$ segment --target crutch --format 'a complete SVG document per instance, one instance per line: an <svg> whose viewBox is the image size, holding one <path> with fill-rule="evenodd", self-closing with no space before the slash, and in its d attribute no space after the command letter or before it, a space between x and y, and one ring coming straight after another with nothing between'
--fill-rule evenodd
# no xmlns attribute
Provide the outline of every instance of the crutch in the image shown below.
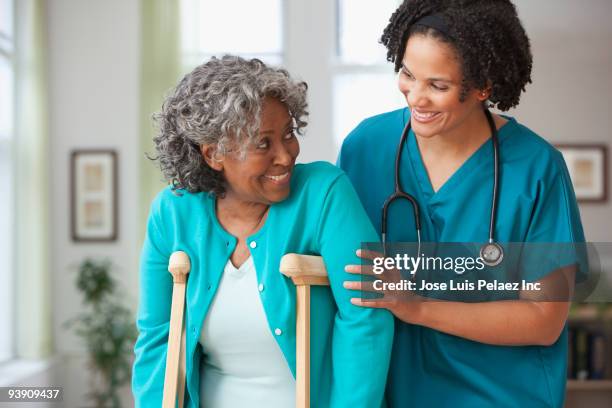
<svg viewBox="0 0 612 408"><path fill-rule="evenodd" d="M173 280L173 286L171 312L167 354L163 396L162 408L175 408L176 404L177 393L178 391L178 407L182 408L183 404L185 383L185 344L184 309L186 285L188 275L190 271L190 261L188 256L185 252L177 251L172 253L169 260L168 271L172 274Z"/></svg>
<svg viewBox="0 0 612 408"><path fill-rule="evenodd" d="M310 285L329 285L326 269L322 257L318 256L291 254L286 254L281 258L280 269L281 273L291 278L296 287L297 294L296 345L296 408L310 408Z"/></svg>

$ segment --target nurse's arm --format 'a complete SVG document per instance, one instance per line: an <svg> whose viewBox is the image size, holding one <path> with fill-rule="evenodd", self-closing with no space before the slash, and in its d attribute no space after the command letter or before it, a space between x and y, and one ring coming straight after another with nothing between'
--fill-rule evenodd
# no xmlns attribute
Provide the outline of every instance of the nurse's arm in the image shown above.
<svg viewBox="0 0 612 408"><path fill-rule="evenodd" d="M575 266L557 269L539 281L541 287L541 291L521 291L520 300L508 301L497 301L477 303L431 300L415 296L411 300L397 299L379 301L352 298L351 302L357 305L366 307L385 308L389 310L399 319L409 323L425 326L449 334L484 343L495 345L551 345L557 340L565 324L569 309L575 273ZM351 285L344 284L346 288L360 290L359 281Z"/></svg>

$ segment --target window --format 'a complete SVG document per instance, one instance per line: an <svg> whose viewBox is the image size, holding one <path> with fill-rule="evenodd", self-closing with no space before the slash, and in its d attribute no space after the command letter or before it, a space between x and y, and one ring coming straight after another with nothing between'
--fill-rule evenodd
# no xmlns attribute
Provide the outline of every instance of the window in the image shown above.
<svg viewBox="0 0 612 408"><path fill-rule="evenodd" d="M0 0L0 141L0 282L3 282L0 286L0 362L10 359L13 354L13 287L12 265L13 247L13 229L12 220L14 219L12 201L12 163L14 107L14 51L13 18L13 0Z"/></svg>
<svg viewBox="0 0 612 408"><path fill-rule="evenodd" d="M261 0L257 1L243 0L181 0L181 30L182 64L185 73L212 55L236 54L246 57L257 57L273 65L281 64L295 76L308 82L310 120L300 157L301 161L327 160L334 161L344 138L360 121L369 116L405 106L404 99L398 90L392 64L386 62L386 50L378 41L390 16L401 0Z"/></svg>
<svg viewBox="0 0 612 408"><path fill-rule="evenodd" d="M333 101L335 142L339 148L346 136L360 121L367 117L404 106L403 96L398 91L392 64L386 62L386 48L378 42L390 16L400 3L398 0L379 0L375 2L368 0L337 0L336 51L336 63L333 69Z"/></svg>
<svg viewBox="0 0 612 408"><path fill-rule="evenodd" d="M188 72L194 67L213 56L220 57L225 54L234 54L249 58L259 58L267 63L275 65L281 64L283 59L283 51L282 0L229 0L225 1L213 0L181 0L181 44L182 64L184 71Z"/></svg>

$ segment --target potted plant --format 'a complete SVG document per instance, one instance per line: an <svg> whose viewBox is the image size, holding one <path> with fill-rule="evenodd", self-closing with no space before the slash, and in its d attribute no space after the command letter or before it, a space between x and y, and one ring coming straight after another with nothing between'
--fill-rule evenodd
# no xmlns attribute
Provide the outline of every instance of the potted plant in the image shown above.
<svg viewBox="0 0 612 408"><path fill-rule="evenodd" d="M73 329L77 335L85 341L88 353L89 361L88 365L93 375L94 383L92 389L86 396L94 402L96 407L112 407L117 408L121 406L118 391L120 387L128 382L131 377L131 356L134 343L137 337L137 331L135 326L132 312L123 305L118 293L116 281L111 276L112 263L108 260L86 259L79 265L76 286L83 296L84 311L66 322L66 326Z"/></svg>

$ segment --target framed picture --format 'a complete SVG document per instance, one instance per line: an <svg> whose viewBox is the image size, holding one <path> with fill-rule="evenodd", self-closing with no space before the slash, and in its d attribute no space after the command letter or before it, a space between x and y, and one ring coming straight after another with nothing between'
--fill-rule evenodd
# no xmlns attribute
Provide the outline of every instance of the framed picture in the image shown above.
<svg viewBox="0 0 612 408"><path fill-rule="evenodd" d="M608 157L607 146L603 144L561 144L556 146L562 153L568 168L578 202L606 202L608 198Z"/></svg>
<svg viewBox="0 0 612 408"><path fill-rule="evenodd" d="M118 187L117 154L114 150L76 150L71 153L71 224L72 240L78 242L95 242L116 241L118 234L118 224L117 191Z"/></svg>

